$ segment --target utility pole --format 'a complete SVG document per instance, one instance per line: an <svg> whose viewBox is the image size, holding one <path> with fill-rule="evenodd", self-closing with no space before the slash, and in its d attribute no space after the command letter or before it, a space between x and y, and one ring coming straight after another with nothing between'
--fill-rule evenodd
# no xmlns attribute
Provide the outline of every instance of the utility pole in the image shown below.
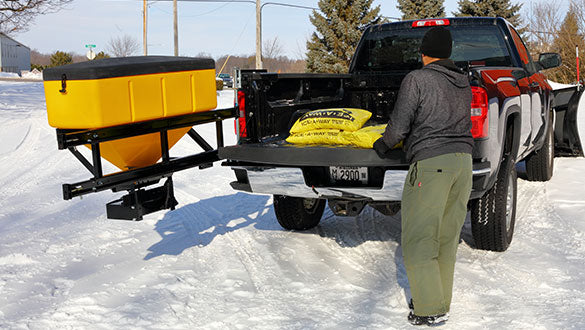
<svg viewBox="0 0 585 330"><path fill-rule="evenodd" d="M262 69L262 46L261 25L261 0L256 0L256 69Z"/></svg>
<svg viewBox="0 0 585 330"><path fill-rule="evenodd" d="M143 50L144 56L147 56L147 0L143 0Z"/></svg>
<svg viewBox="0 0 585 330"><path fill-rule="evenodd" d="M177 4L177 0L173 0L173 5L174 25L174 56L178 56L179 52L178 43L178 23Z"/></svg>

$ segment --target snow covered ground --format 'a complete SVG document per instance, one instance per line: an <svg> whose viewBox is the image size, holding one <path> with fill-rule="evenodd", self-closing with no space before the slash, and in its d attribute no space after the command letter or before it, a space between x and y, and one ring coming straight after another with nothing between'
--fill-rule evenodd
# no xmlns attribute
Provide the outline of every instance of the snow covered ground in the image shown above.
<svg viewBox="0 0 585 330"><path fill-rule="evenodd" d="M408 285L401 257L399 216L386 217L369 208L356 218L335 217L327 210L320 226L307 232L287 232L277 225L270 197L233 192L228 183L234 179L231 170L217 165L202 171L194 169L175 174L176 196L180 203L176 210L148 215L143 222L129 222L105 219L105 203L118 197L114 193L104 192L68 201L61 200L61 184L86 180L90 175L69 152L57 150L54 128L48 127L42 83L0 82L0 328L5 329L315 329L408 329L406 300ZM520 180L516 231L512 245L504 254L473 250L468 222L464 228L459 249L451 319L443 329L585 329L585 159L555 159L555 175L549 183L536 183ZM184 139L172 150L171 155L185 154L196 149L190 139ZM234 143L232 120L225 122L226 143ZM230 106L233 91L221 91L220 106ZM214 126L206 126L198 130L213 141Z"/></svg>

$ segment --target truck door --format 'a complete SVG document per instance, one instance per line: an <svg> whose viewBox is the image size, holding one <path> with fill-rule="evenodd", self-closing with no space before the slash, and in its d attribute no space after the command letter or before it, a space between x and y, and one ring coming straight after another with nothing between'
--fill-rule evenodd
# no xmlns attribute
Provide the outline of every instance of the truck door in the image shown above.
<svg viewBox="0 0 585 330"><path fill-rule="evenodd" d="M513 27L509 26L513 41L519 55L524 73L522 78L518 80L518 86L521 92L522 110L521 109L522 117L521 122L520 147L519 154L521 154L532 147L535 135L533 130L541 126L534 126L533 120L534 108L540 108L541 102L538 91L539 85L533 78L534 72L533 68L534 66L530 57L529 53L520 37Z"/></svg>
<svg viewBox="0 0 585 330"><path fill-rule="evenodd" d="M523 145L527 148L534 146L543 135L548 124L549 119L546 112L550 94L554 95L552 106L555 112L556 119L554 124L555 138L555 156L583 156L583 145L578 130L577 112L583 90L577 86L548 92L544 91L549 88L543 74L539 72L522 40L514 28L510 26L510 31L524 68L527 74L527 78L530 107L524 107L526 98L526 105L529 99L522 95L522 124L520 153L524 150ZM526 88L522 88L523 84L520 79L519 86L522 94Z"/></svg>

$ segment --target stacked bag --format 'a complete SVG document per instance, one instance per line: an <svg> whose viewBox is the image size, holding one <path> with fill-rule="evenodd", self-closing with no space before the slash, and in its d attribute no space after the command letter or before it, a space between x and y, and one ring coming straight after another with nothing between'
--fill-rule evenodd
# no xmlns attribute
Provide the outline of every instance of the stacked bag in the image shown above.
<svg viewBox="0 0 585 330"><path fill-rule="evenodd" d="M305 114L295 122L290 131L290 136L285 140L290 143L301 145L313 144L330 145L343 145L352 146L360 148L373 148L373 143L380 138L386 129L386 125L379 125L362 127L372 115L369 111L361 109L343 108L337 108L333 109L324 109L311 111Z"/></svg>

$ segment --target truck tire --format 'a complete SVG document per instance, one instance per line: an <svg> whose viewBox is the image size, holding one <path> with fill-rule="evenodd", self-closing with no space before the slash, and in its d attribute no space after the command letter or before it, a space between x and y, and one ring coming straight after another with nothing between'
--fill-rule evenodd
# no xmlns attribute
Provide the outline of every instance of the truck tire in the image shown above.
<svg viewBox="0 0 585 330"><path fill-rule="evenodd" d="M279 195L274 195L273 202L276 217L279 223L284 229L291 230L305 230L313 228L319 224L324 211L326 200L294 197Z"/></svg>
<svg viewBox="0 0 585 330"><path fill-rule="evenodd" d="M553 126L551 121L548 129L544 144L539 150L535 151L528 156L525 161L527 178L528 181L546 181L550 180L553 174L554 160L554 147Z"/></svg>
<svg viewBox="0 0 585 330"><path fill-rule="evenodd" d="M493 187L482 197L471 202L471 217L472 233L476 248L478 249L502 252L508 248L511 242L514 230L516 210L517 184L517 176L515 164L508 155L502 163L497 179Z"/></svg>

